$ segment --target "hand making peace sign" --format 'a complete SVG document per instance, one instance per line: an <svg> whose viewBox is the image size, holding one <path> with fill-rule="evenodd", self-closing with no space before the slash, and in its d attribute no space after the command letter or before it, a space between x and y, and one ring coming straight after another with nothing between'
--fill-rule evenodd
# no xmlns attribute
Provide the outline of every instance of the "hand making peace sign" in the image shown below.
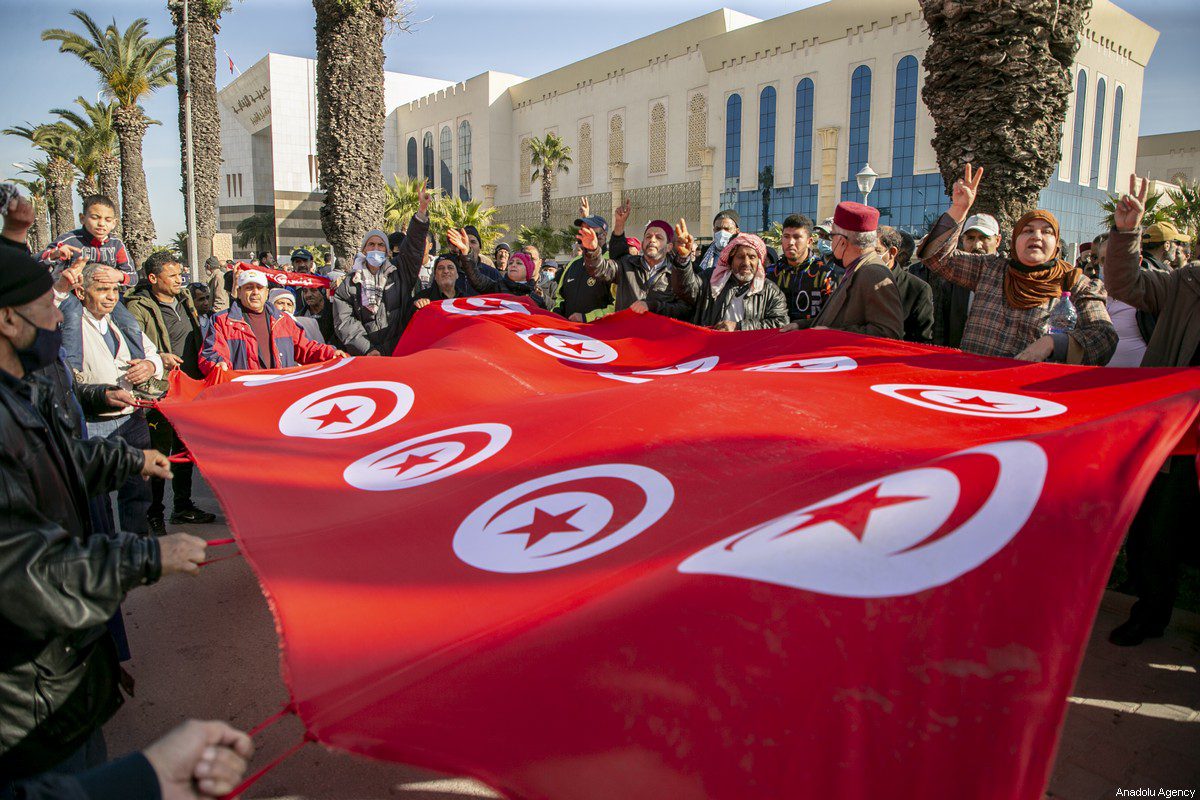
<svg viewBox="0 0 1200 800"><path fill-rule="evenodd" d="M685 219L681 218L675 228L674 250L677 257L681 259L685 259L691 255L694 250L694 237L688 232Z"/></svg>
<svg viewBox="0 0 1200 800"><path fill-rule="evenodd" d="M1149 183L1148 179L1139 179L1134 173L1130 177L1129 193L1123 196L1117 204L1114 213L1114 224L1119 232L1133 232L1140 226L1145 210L1145 203L1148 197Z"/></svg>
<svg viewBox="0 0 1200 800"><path fill-rule="evenodd" d="M427 190L426 181L423 180L418 190L419 206L419 212L422 216L426 215L431 202L431 196Z"/></svg>
<svg viewBox="0 0 1200 800"><path fill-rule="evenodd" d="M974 170L969 163L964 166L964 177L955 182L952 191L952 201L948 214L957 222L964 221L976 199L977 191L984 171L982 167Z"/></svg>

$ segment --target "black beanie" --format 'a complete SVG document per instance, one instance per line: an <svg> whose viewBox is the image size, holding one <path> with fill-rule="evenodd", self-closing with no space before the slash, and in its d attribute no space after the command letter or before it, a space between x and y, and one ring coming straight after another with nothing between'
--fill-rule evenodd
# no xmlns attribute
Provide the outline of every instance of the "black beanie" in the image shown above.
<svg viewBox="0 0 1200 800"><path fill-rule="evenodd" d="M47 268L38 263L27 251L16 247L0 246L0 307L10 307L23 305L40 297L51 290L53 281Z"/></svg>
<svg viewBox="0 0 1200 800"><path fill-rule="evenodd" d="M474 237L478 241L482 242L480 235L477 228L472 225L466 225L463 229L466 234Z"/></svg>

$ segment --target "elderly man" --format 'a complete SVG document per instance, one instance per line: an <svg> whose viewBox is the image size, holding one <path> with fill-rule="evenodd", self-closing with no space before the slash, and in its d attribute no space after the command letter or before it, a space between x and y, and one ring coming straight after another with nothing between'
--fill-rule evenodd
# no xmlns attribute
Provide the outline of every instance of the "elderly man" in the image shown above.
<svg viewBox="0 0 1200 800"><path fill-rule="evenodd" d="M780 328L788 323L787 303L781 288L766 278L765 265L767 256L765 242L753 234L739 233L722 248L716 266L705 269L698 277L690 263L692 240L682 219L675 230L674 251L677 258L672 267L672 286L677 295L694 309L692 320L694 324L720 331L753 330Z"/></svg>
<svg viewBox="0 0 1200 800"><path fill-rule="evenodd" d="M611 313L615 305L610 284L598 280L589 274L582 255L569 262L559 276L557 292L558 301L552 310L574 322L589 322ZM590 203L588 197L581 197L579 215L575 222L578 229L588 228L595 233L598 247L602 252L607 248L607 222L602 216L590 214Z"/></svg>
<svg viewBox="0 0 1200 800"><path fill-rule="evenodd" d="M308 249L301 247L293 250L290 255L290 271L300 273L313 273L313 255Z"/></svg>
<svg viewBox="0 0 1200 800"><path fill-rule="evenodd" d="M421 291L415 296L414 303L415 308L420 309L432 303L447 299L452 299L458 296L456 287L459 271L458 260L449 254L441 254L435 260L433 274L433 281L430 287Z"/></svg>
<svg viewBox="0 0 1200 800"><path fill-rule="evenodd" d="M813 319L790 323L782 330L813 329L835 329L872 336L901 339L904 332L904 316L899 291L887 264L876 251L879 210L854 202L841 202L836 207L831 230L831 261L845 269L844 274L818 316Z"/></svg>
<svg viewBox="0 0 1200 800"><path fill-rule="evenodd" d="M616 210L608 258L600 252L598 236L589 228L581 228L578 236L588 274L598 281L615 286L615 310L619 312L628 309L639 314L650 312L680 319L688 318L692 310L686 302L676 296L670 284L670 259L674 257L668 249L675 232L666 221L655 220L647 224L642 240L643 253L636 256L627 254L625 227L632 209L631 201L627 198Z"/></svg>
<svg viewBox="0 0 1200 800"><path fill-rule="evenodd" d="M71 433L71 413L60 405L56 392L37 373L58 359L62 315L53 302L50 274L27 254L14 248L0 248L0 487L0 617L4 657L0 666L0 777L18 779L65 764L88 767L80 749L89 744L92 754L103 750L100 727L120 705L116 644L105 627L128 590L178 572L197 574L206 549L203 540L182 533L158 539L126 533L94 535L86 498L107 493L140 476L170 477L167 458L154 450L140 450L115 439L76 439Z"/></svg>
<svg viewBox="0 0 1200 800"><path fill-rule="evenodd" d="M324 361L336 357L346 357L346 352L311 341L292 318L267 304L267 278L260 270L243 270L238 272L236 300L228 310L215 315L207 329L199 366L206 375L217 369L253 370L283 368Z"/></svg>
<svg viewBox="0 0 1200 800"><path fill-rule="evenodd" d="M295 298L291 290L282 288L270 289L267 302L277 310L291 318L298 326L302 328L309 339L322 345L327 343L316 319L297 315Z"/></svg>
<svg viewBox="0 0 1200 800"><path fill-rule="evenodd" d="M1106 247L1104 282L1112 296L1138 310L1156 315L1157 321L1145 347L1141 367L1200 367L1200 262L1195 261L1181 268L1165 271L1145 267L1139 255L1139 241L1146 237L1140 230L1148 194L1148 181L1130 176L1130 191L1118 202ZM1109 641L1122 646L1138 645L1146 638L1161 636L1171 616L1189 536L1195 537L1197 513L1200 503L1195 456L1171 456L1157 474L1128 535L1129 570L1138 599L1131 611L1129 620L1111 632Z"/></svg>
<svg viewBox="0 0 1200 800"><path fill-rule="evenodd" d="M229 305L229 298L228 283L226 276L230 271L229 266L223 265L215 256L209 256L204 263L204 270L203 281L208 286L212 299L212 312L218 312L227 309Z"/></svg>
<svg viewBox="0 0 1200 800"><path fill-rule="evenodd" d="M300 292L300 302L299 311L296 315L298 322L300 318L314 320L320 332L324 343L339 347L340 343L336 337L331 305L328 292L324 289L319 287L301 287Z"/></svg>

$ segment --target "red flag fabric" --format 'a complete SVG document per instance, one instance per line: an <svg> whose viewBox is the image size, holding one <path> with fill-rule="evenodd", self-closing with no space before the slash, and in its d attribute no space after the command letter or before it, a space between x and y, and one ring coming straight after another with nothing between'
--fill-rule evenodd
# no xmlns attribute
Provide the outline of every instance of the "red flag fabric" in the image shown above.
<svg viewBox="0 0 1200 800"><path fill-rule="evenodd" d="M215 375L206 386L179 376L163 408L217 493L277 615L284 675L300 718L313 738L343 750L478 777L513 798L1041 798L1067 699L1114 555L1152 477L1176 442L1195 435L1200 370L1114 370L1025 363L830 331L716 333L648 314L619 313L588 325L571 323L509 296L443 300L417 312L392 358L353 358L282 372Z"/></svg>
<svg viewBox="0 0 1200 800"><path fill-rule="evenodd" d="M263 272L269 282L285 287L322 288L328 290L332 283L328 277L310 273L300 273L274 269L262 266L257 266L244 262L238 262L236 268L240 270L247 270L254 269Z"/></svg>

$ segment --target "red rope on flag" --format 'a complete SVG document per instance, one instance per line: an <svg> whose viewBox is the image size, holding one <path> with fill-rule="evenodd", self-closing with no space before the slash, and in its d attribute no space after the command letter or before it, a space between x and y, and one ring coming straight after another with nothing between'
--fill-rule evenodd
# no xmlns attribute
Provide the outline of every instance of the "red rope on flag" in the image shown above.
<svg viewBox="0 0 1200 800"><path fill-rule="evenodd" d="M269 717L261 723L250 730L247 735L252 738L280 720L287 716L296 713L293 704L289 703L283 707L277 712Z"/></svg>
<svg viewBox="0 0 1200 800"><path fill-rule="evenodd" d="M215 539L206 541L206 547L216 547L235 543L237 539L231 538L226 538L224 539Z"/></svg>
<svg viewBox="0 0 1200 800"><path fill-rule="evenodd" d="M198 563L200 567L203 567L222 561L241 556L240 550L227 555L221 556Z"/></svg>
<svg viewBox="0 0 1200 800"><path fill-rule="evenodd" d="M244 781L228 794L224 796L221 800L231 800L255 784L268 772L294 754L311 741L315 741L315 737L306 732L300 741L278 756Z"/></svg>
<svg viewBox="0 0 1200 800"><path fill-rule="evenodd" d="M168 461L172 463L194 463L189 451L184 451L182 452L168 456Z"/></svg>

